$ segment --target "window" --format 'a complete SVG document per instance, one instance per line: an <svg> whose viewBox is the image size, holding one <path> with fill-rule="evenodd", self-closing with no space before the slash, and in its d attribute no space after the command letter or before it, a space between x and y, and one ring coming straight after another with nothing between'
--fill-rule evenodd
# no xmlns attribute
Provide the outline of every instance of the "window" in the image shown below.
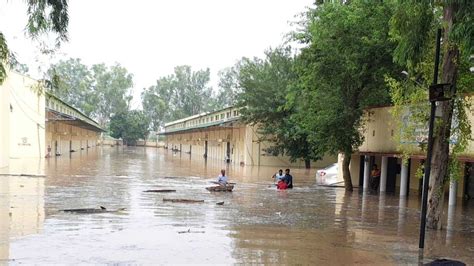
<svg viewBox="0 0 474 266"><path fill-rule="evenodd" d="M220 114L220 119L224 119L224 114L222 114L224 113Z"/></svg>
<svg viewBox="0 0 474 266"><path fill-rule="evenodd" d="M218 119L219 121L219 116L217 114L215 117L216 122Z"/></svg>
<svg viewBox="0 0 474 266"><path fill-rule="evenodd" d="M237 111L235 109L233 112L233 116L237 116Z"/></svg>
<svg viewBox="0 0 474 266"><path fill-rule="evenodd" d="M230 118L231 114L231 112L227 112L226 117L226 118Z"/></svg>

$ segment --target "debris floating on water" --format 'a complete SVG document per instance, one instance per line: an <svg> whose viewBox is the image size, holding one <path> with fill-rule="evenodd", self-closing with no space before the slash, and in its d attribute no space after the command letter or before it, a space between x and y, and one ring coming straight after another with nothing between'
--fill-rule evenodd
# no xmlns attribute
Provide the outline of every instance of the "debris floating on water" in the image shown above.
<svg viewBox="0 0 474 266"><path fill-rule="evenodd" d="M165 202L182 203L203 203L204 201L205 200L200 200L184 199L168 199L164 198L163 201Z"/></svg>
<svg viewBox="0 0 474 266"><path fill-rule="evenodd" d="M216 205L223 205L224 203L224 201L220 202L217 202Z"/></svg>
<svg viewBox="0 0 474 266"><path fill-rule="evenodd" d="M176 190L168 189L154 189L150 190L146 190L142 192L147 192L162 193L167 193L176 192Z"/></svg>
<svg viewBox="0 0 474 266"><path fill-rule="evenodd" d="M114 210L108 210L104 207L102 206L98 206L101 208L85 208L71 209L67 209L59 210L63 212L77 213L84 214L103 213L111 213L118 212L126 210L126 208L121 208Z"/></svg>
<svg viewBox="0 0 474 266"><path fill-rule="evenodd" d="M205 231L191 231L191 229L189 229L185 231L178 231L179 234L188 233L205 233Z"/></svg>

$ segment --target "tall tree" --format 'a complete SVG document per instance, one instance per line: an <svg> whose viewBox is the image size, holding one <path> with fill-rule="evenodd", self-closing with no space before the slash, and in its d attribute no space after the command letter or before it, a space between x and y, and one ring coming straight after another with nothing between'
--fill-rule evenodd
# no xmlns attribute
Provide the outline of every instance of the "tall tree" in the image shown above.
<svg viewBox="0 0 474 266"><path fill-rule="evenodd" d="M82 64L80 59L76 58L76 59L71 58L66 61L62 60L55 64L51 65L48 71L49 79L53 81L53 85L51 89L51 92L66 102L82 111L89 116L93 113L98 103L98 99L92 86L93 82L92 74L88 66Z"/></svg>
<svg viewBox="0 0 474 266"><path fill-rule="evenodd" d="M63 41L68 41L68 31L67 31L69 19L68 12L68 0L26 0L28 19L26 29L27 34L34 39L47 32L52 32L57 34L56 42L57 46ZM2 84L6 77L6 72L5 63L8 62L12 63L10 59L11 59L13 55L9 49L4 34L0 31L0 84Z"/></svg>
<svg viewBox="0 0 474 266"><path fill-rule="evenodd" d="M153 122L155 128L159 124L169 121L175 120L208 111L213 110L215 101L213 95L212 88L208 86L210 79L210 69L193 71L190 66L183 65L175 67L173 74L158 79L155 85L149 87L142 95L142 101L144 108L147 106L145 111L149 116L153 115L157 120ZM154 102L158 102L160 106L150 106Z"/></svg>
<svg viewBox="0 0 474 266"><path fill-rule="evenodd" d="M240 66L238 63L232 67L227 68L223 69L218 72L219 80L218 85L219 89L216 100L216 109L220 109L229 106L234 106L237 102L237 96L241 90L240 89L238 81L238 78Z"/></svg>
<svg viewBox="0 0 474 266"><path fill-rule="evenodd" d="M427 1L399 1L397 11L392 20L392 28L394 39L399 43L394 56L397 61L408 68L411 72L415 72L423 62L425 55L431 51L433 39L429 33L439 27L443 27L443 54L441 70L441 83L450 84L450 89L447 93L453 100L439 103L437 107L441 113L441 117L437 118L433 141L433 155L431 163L431 170L429 183L427 227L432 229L441 228L440 219L443 207L444 189L445 182L449 179L449 157L450 147L449 140L452 133L452 119L456 109L457 103L462 103L462 99L457 94L459 87L459 78L462 74L462 62L467 60L474 51L474 15L474 2L461 0ZM464 107L458 108L457 114Z"/></svg>
<svg viewBox="0 0 474 266"><path fill-rule="evenodd" d="M363 111L367 106L383 104L390 101L387 87L384 81L384 75L399 72L398 68L392 63L392 54L394 46L389 39L389 20L392 14L392 8L389 2L372 2L360 0L355 0L342 3L323 3L318 5L307 14L306 29L302 34L298 35L301 41L308 45L302 51L299 59L303 67L299 67L301 93L300 104L304 105L304 113L303 122L307 131L311 132L309 137L316 154L330 153L334 154L343 153L343 174L346 192L353 190L349 167L352 154L359 147L363 140L360 129L364 126Z"/></svg>
<svg viewBox="0 0 474 266"><path fill-rule="evenodd" d="M142 99L142 104L144 113L150 121L151 129L154 131L158 131L163 124L164 120L165 122L165 117L167 113L168 104L167 104L166 100L161 97L154 91L154 86L144 89L141 95Z"/></svg>
<svg viewBox="0 0 474 266"><path fill-rule="evenodd" d="M295 101L289 101L287 98L297 78L294 68L294 58L290 47L266 50L265 59L254 58L250 59L245 58L241 60L238 79L240 87L242 91L238 96L238 105L241 109L242 118L245 122L258 125L260 136L260 141L269 141L273 145L266 151L275 155L282 154L290 156L291 160L301 159L305 160L306 168L310 168L310 161L321 157L314 155L307 141L308 133L299 123L297 113L299 109L299 104Z"/></svg>
<svg viewBox="0 0 474 266"><path fill-rule="evenodd" d="M96 64L91 67L91 69L93 80L93 87L94 93L98 99L93 115L97 118L100 125L105 126L109 123L110 119L113 115L128 111L130 107L129 105L132 98L131 93L131 89L133 85L133 75L130 73L123 67L118 64L108 67L104 64Z"/></svg>
<svg viewBox="0 0 474 266"><path fill-rule="evenodd" d="M137 140L141 139L146 140L149 131L148 128L150 122L144 112L139 110L132 110L130 111L126 111L115 114L111 117L110 126L110 133L112 137L117 138L122 138L126 146L127 145L135 145Z"/></svg>

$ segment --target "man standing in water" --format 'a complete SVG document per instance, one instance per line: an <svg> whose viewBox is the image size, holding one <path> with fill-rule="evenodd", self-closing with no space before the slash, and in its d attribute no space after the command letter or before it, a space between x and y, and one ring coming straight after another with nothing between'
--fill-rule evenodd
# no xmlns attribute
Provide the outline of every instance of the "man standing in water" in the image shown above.
<svg viewBox="0 0 474 266"><path fill-rule="evenodd" d="M221 169L221 173L218 177L218 182L220 185L224 185L225 186L227 184L228 180L228 178L225 173L225 169Z"/></svg>
<svg viewBox="0 0 474 266"><path fill-rule="evenodd" d="M290 169L286 169L285 171L285 175L283 179L283 181L287 184L287 188L293 188L292 178L293 180L293 178L291 174L290 173Z"/></svg>
<svg viewBox="0 0 474 266"><path fill-rule="evenodd" d="M284 178L283 171L282 169L279 169L278 173L275 174L271 177L274 179L275 183L276 184Z"/></svg>

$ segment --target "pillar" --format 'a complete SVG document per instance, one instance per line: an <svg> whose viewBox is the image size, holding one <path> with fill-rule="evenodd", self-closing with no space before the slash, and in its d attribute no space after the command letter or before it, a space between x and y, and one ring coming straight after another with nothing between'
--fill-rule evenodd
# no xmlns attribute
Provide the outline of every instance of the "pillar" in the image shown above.
<svg viewBox="0 0 474 266"><path fill-rule="evenodd" d="M449 201L448 205L451 206L452 206L456 205L457 191L457 184L458 182L454 180L452 180L450 181L449 192Z"/></svg>
<svg viewBox="0 0 474 266"><path fill-rule="evenodd" d="M388 157L382 157L381 164L381 171L380 188L380 192L384 192L386 191L386 187L388 170Z"/></svg>
<svg viewBox="0 0 474 266"><path fill-rule="evenodd" d="M409 171L408 166L409 165L402 162L401 174L400 191L400 196L407 196L407 192L408 185L407 187L408 181L408 173Z"/></svg>
<svg viewBox="0 0 474 266"><path fill-rule="evenodd" d="M370 157L366 155L364 158L364 175L363 186L363 190L368 190L370 183Z"/></svg>

